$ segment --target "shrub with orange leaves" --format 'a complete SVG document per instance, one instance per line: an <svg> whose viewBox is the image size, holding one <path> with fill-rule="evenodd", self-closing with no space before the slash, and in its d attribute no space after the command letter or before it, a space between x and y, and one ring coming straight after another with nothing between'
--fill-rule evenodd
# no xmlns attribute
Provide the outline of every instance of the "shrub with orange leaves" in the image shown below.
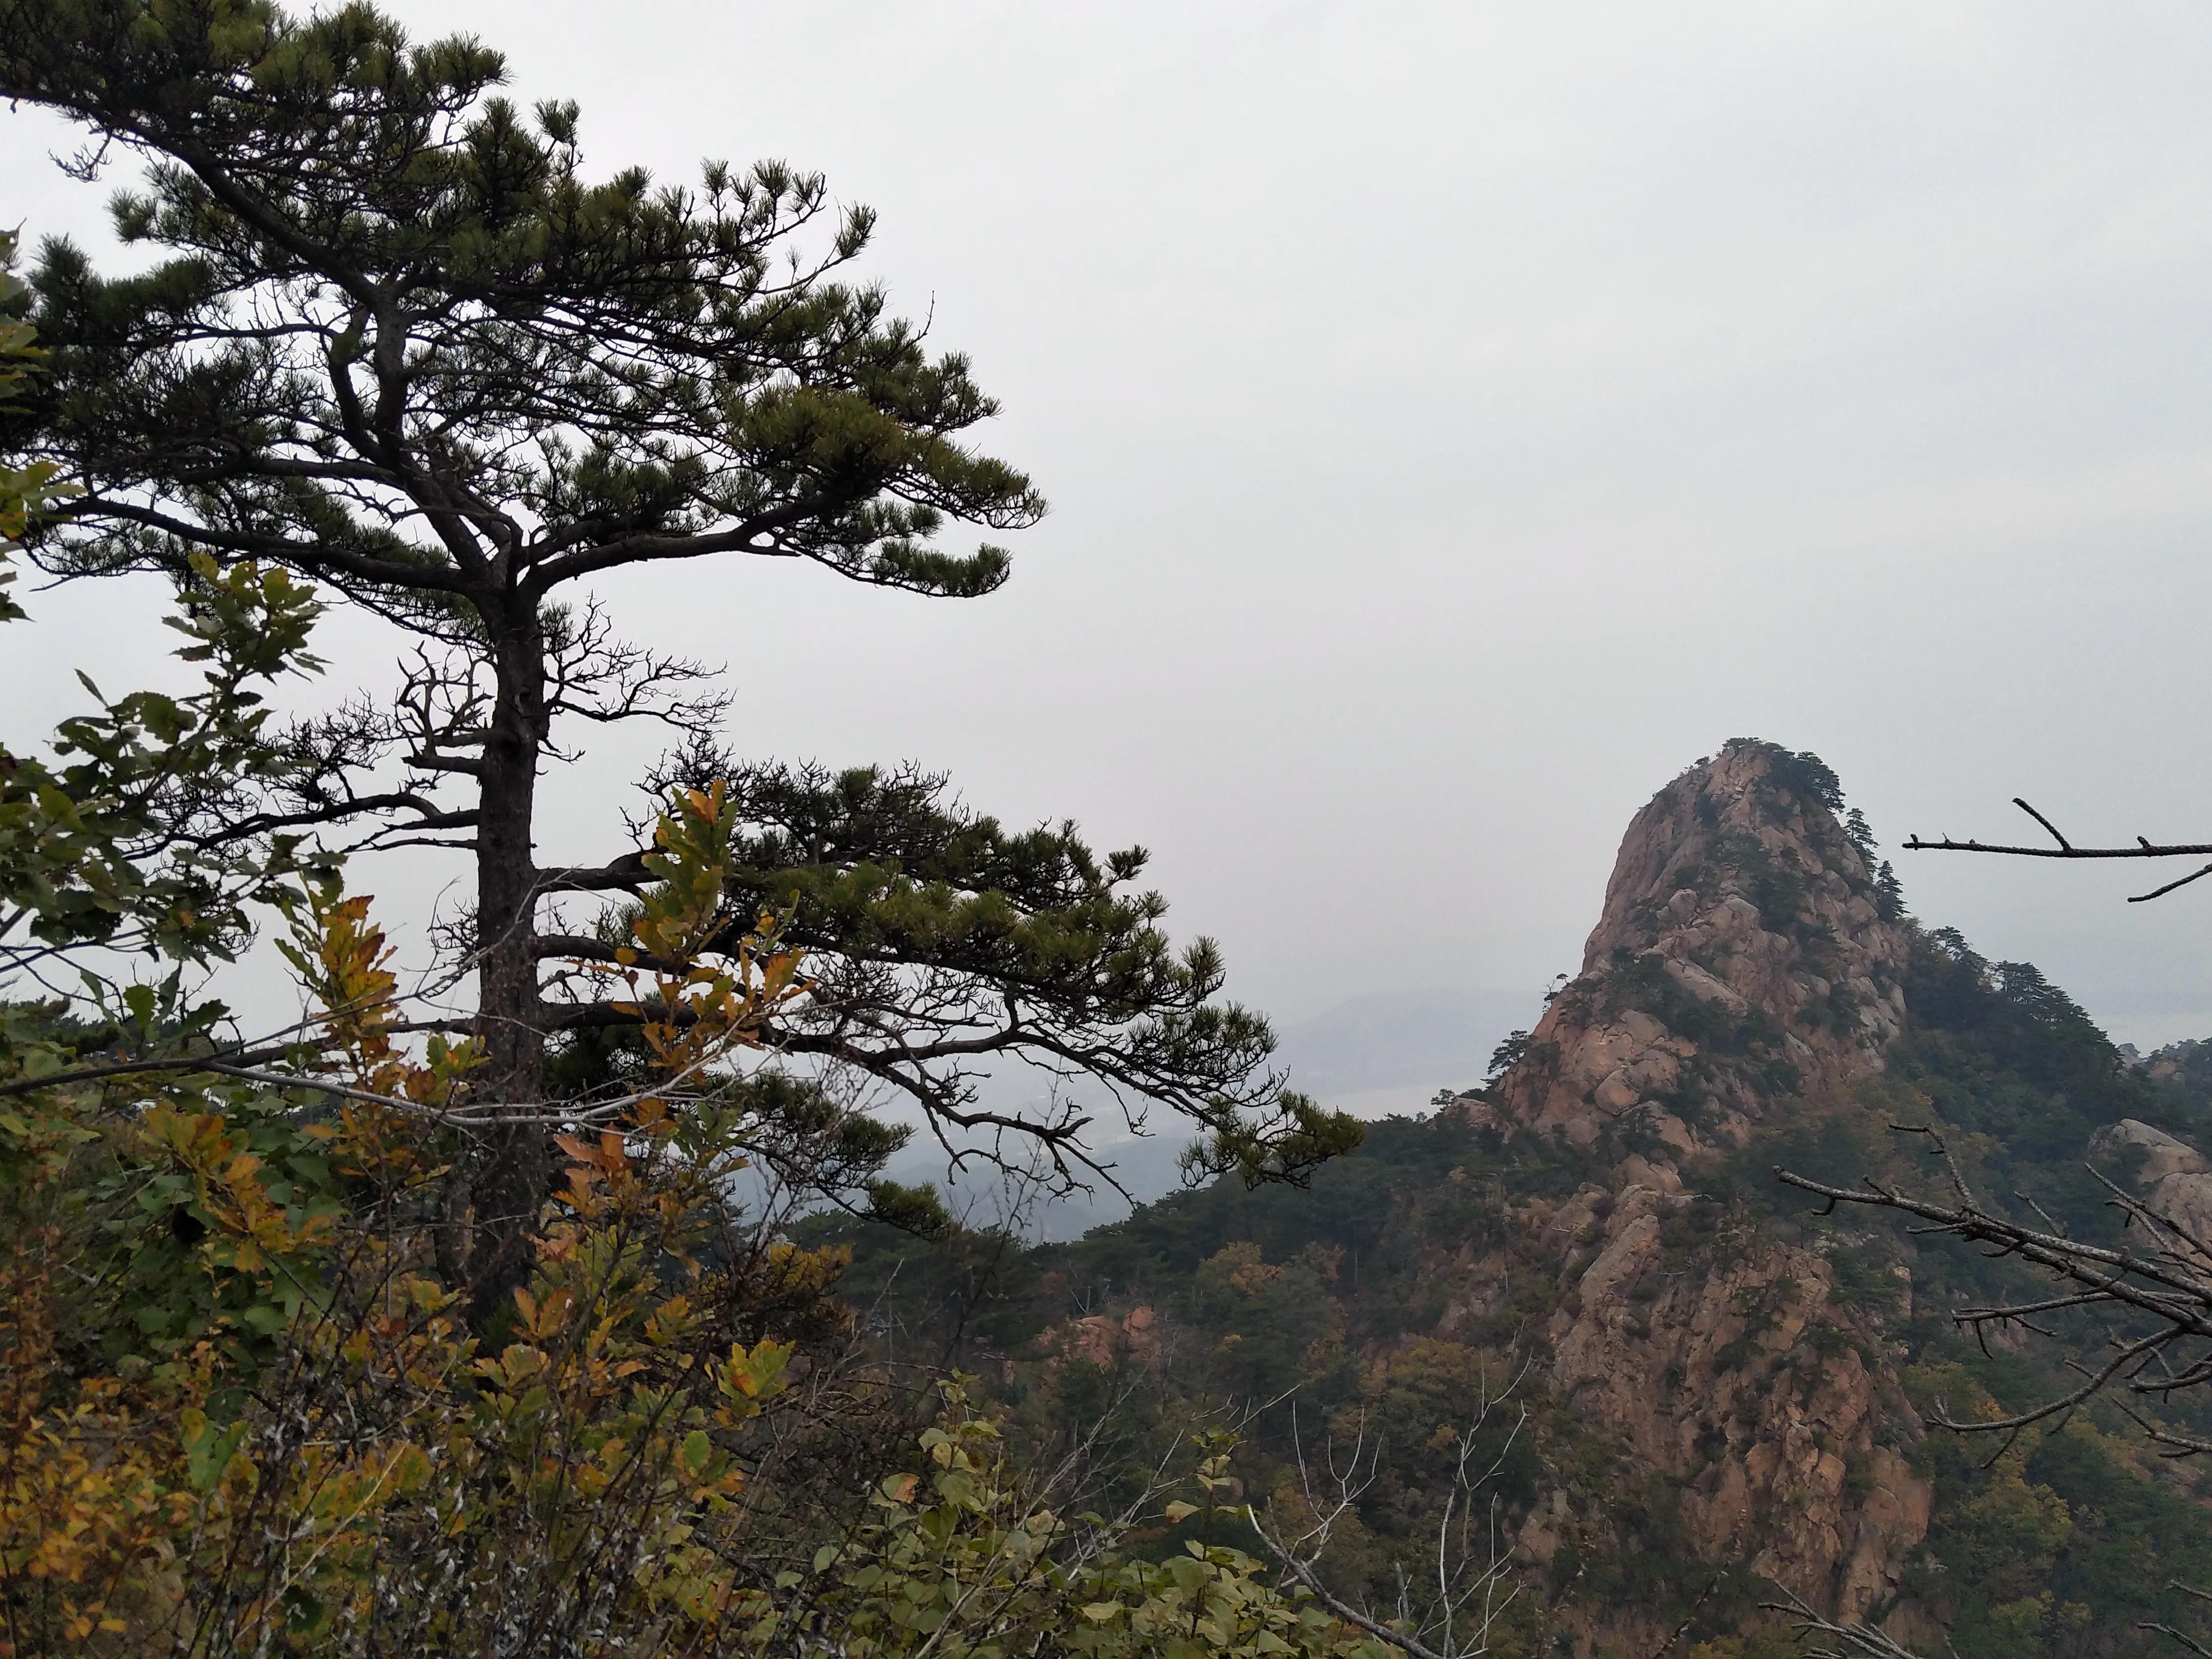
<svg viewBox="0 0 2212 1659"><path fill-rule="evenodd" d="M112 1112L68 1091L30 1097L51 1114L9 1193L0 1330L0 1601L9 1653L382 1651L403 1644L468 1652L572 1650L614 1629L680 1647L713 1626L740 1583L729 1541L745 1488L747 1431L783 1390L791 1345L732 1334L756 1309L748 1263L702 1261L701 1185L727 1171L713 1158L674 1155L672 1130L569 1137L570 1180L544 1219L538 1264L503 1346L483 1352L431 1269L428 1224L408 1181L378 1181L411 1130L402 1168L429 1168L435 1122L375 1108L305 1125L281 1099L181 1089ZM434 1098L438 1085L360 1020L351 1071L405 1099ZM329 931L372 942L358 907L334 903L317 913ZM105 1263L93 1297L69 1299L61 1288L88 1261ZM788 1246L771 1246L763 1265L788 1280ZM81 1340L58 1340L74 1312Z"/></svg>

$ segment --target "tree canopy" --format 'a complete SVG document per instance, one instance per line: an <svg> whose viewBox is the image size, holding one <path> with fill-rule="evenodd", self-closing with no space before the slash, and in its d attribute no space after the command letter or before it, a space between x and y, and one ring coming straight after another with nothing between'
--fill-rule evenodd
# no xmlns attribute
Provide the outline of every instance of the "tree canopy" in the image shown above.
<svg viewBox="0 0 2212 1659"><path fill-rule="evenodd" d="M556 1078L590 1091L655 1011L609 976L690 972L753 939L766 914L808 959L807 978L748 1037L792 1064L838 1067L904 1091L946 1137L977 1133L1040 1145L1063 1180L1083 1171L1085 1110L985 1107L978 1073L1022 1060L1113 1091L1133 1121L1156 1100L1207 1132L1212 1165L1294 1177L1358 1132L1278 1087L1265 1021L1221 1000L1222 962L1209 942L1171 949L1138 849L1099 856L1067 825L1011 833L927 772L743 763L717 746L724 699L704 667L616 637L591 586L623 574L659 604L681 602L689 561L726 556L811 560L851 580L951 599L990 593L1011 568L996 536L1035 524L1045 507L1026 477L969 441L995 408L958 354L937 352L857 270L873 219L834 203L823 179L776 163L707 166L694 186L586 169L574 103L514 104L498 53L460 36L419 46L366 4L298 19L260 0L0 0L0 94L58 110L87 128L86 179L118 150L145 161L144 185L114 199L119 235L157 254L141 274L105 277L68 241L46 243L30 281L46 370L0 421L0 445L77 487L65 510L33 517L25 543L46 569L71 576L153 569L205 584L249 560L266 577L289 571L386 620L410 641L397 694L266 732L272 759L236 786L193 844L215 859L283 839L341 853L429 843L472 858L474 904L448 944L477 986L474 1009L445 1021L482 1054L463 1093L502 1109L454 1161L447 1199L455 1255L482 1310L500 1307L528 1267L524 1235L552 1179ZM592 724L657 719L679 736L658 784L719 790L704 830L717 888L677 962L633 936L637 908L661 878L644 843L581 867L538 865L537 779ZM590 1032L593 1065L547 1067Z"/></svg>

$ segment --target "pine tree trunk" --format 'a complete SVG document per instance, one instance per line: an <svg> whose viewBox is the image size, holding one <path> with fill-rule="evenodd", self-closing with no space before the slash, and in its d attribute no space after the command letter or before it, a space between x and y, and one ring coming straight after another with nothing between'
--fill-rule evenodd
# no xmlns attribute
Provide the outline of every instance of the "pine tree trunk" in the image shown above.
<svg viewBox="0 0 2212 1659"><path fill-rule="evenodd" d="M546 733L543 639L533 606L520 616L490 617L496 695L488 740L483 749L477 858L478 1030L488 1054L474 1090L478 1097L522 1106L542 1100L545 1036L536 955L536 871L532 833L538 760ZM466 1273L472 1322L479 1328L504 1310L532 1267L532 1232L552 1180L550 1133L534 1125L512 1125L488 1130L473 1158L466 1200L475 1212Z"/></svg>

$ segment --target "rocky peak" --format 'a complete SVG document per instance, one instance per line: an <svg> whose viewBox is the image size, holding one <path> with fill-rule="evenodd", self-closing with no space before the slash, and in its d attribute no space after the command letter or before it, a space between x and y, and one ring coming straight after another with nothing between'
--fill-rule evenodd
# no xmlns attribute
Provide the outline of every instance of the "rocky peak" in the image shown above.
<svg viewBox="0 0 2212 1659"><path fill-rule="evenodd" d="M1555 998L1497 1092L1506 1123L1557 1133L1586 1148L1617 1129L1625 1152L1656 1169L1706 1146L1738 1142L1780 1100L1833 1090L1882 1066L1884 1049L1901 1028L1906 939L1884 915L1885 898L1862 841L1837 817L1841 799L1832 774L1814 757L1740 738L1662 787L1628 827L1579 975Z"/></svg>
<svg viewBox="0 0 2212 1659"><path fill-rule="evenodd" d="M1493 1088L1458 1102L1469 1116L1515 1134L1552 1134L1589 1154L1591 1179L1563 1203L1533 1202L1523 1217L1522 1244L1558 1285L1544 1325L1552 1383L1581 1427L1676 1490L1686 1542L1705 1560L1744 1562L1822 1608L1858 1619L1895 1595L1905 1558L1926 1534L1933 1490L1908 1464L1918 1426L1887 1359L1890 1339L1838 1297L1830 1261L1694 1194L1699 1167L1798 1102L1841 1101L1851 1085L1878 1071L1903 1022L1908 943L1866 854L1864 831L1839 821L1840 790L1825 764L1768 744L1739 739L1664 787L1630 823L1579 975L1554 998L1518 1059ZM1472 1313L1510 1273L1504 1261L1477 1263L1464 1300ZM1557 1540L1539 1523L1520 1540L1523 1553L1541 1559Z"/></svg>

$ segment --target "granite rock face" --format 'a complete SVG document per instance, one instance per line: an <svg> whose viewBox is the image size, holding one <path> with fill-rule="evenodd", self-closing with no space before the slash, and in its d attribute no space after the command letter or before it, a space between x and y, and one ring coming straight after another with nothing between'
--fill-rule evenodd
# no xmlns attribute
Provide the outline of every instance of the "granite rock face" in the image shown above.
<svg viewBox="0 0 2212 1659"><path fill-rule="evenodd" d="M1817 1253L1723 1221L1694 1193L1699 1172L1763 1127L1832 1108L1852 1085L1879 1072L1903 1022L1907 936L1884 917L1884 896L1863 848L1832 810L1834 781L1818 763L1762 744L1738 742L1670 782L1630 824L1578 976L1553 1000L1516 1063L1482 1096L1461 1097L1457 1109L1510 1136L1555 1136L1607 1171L1558 1206L1532 1203L1520 1217L1529 1249L1558 1279L1546 1332L1553 1389L1634 1469L1674 1485L1688 1545L1704 1560L1747 1565L1831 1613L1857 1619L1888 1600L1929 1523L1933 1491L1906 1461L1922 1431L1896 1380L1880 1322L1837 1294L1830 1264ZM1540 1560L1569 1506L1539 1507L1522 1548ZM1502 1268L1492 1261L1472 1277L1493 1281Z"/></svg>
<svg viewBox="0 0 2212 1659"><path fill-rule="evenodd" d="M1884 1050L1902 1026L1906 938L1881 915L1881 894L1863 853L1818 794L1821 779L1800 775L1806 763L1770 745L1741 741L1670 782L1631 823L1578 977L1555 997L1500 1091L1512 1121L1590 1146L1608 1125L1640 1122L1675 1153L1740 1141L1778 1100L1829 1091L1882 1068Z"/></svg>
<svg viewBox="0 0 2212 1659"><path fill-rule="evenodd" d="M2124 1164L2139 1152L2141 1161L2131 1172L2136 1190L2148 1208L2197 1242L2212 1245L2212 1162L2191 1146L2166 1133L2136 1120L2124 1118L2100 1131L2091 1142L2091 1153L2099 1160Z"/></svg>
<svg viewBox="0 0 2212 1659"><path fill-rule="evenodd" d="M1548 1323L1553 1387L1571 1402L1582 1425L1626 1451L1632 1466L1672 1477L1690 1552L1707 1562L1742 1562L1828 1611L1858 1619L1890 1597L1929 1525L1933 1490L1907 1462L1921 1427L1886 1363L1880 1341L1837 1297L1831 1264L1816 1252L1746 1237L1723 1240L1700 1260L1669 1266L1664 1219L1687 1200L1632 1183L1615 1192L1588 1186L1547 1222L1580 1242L1562 1263L1568 1291Z"/></svg>

